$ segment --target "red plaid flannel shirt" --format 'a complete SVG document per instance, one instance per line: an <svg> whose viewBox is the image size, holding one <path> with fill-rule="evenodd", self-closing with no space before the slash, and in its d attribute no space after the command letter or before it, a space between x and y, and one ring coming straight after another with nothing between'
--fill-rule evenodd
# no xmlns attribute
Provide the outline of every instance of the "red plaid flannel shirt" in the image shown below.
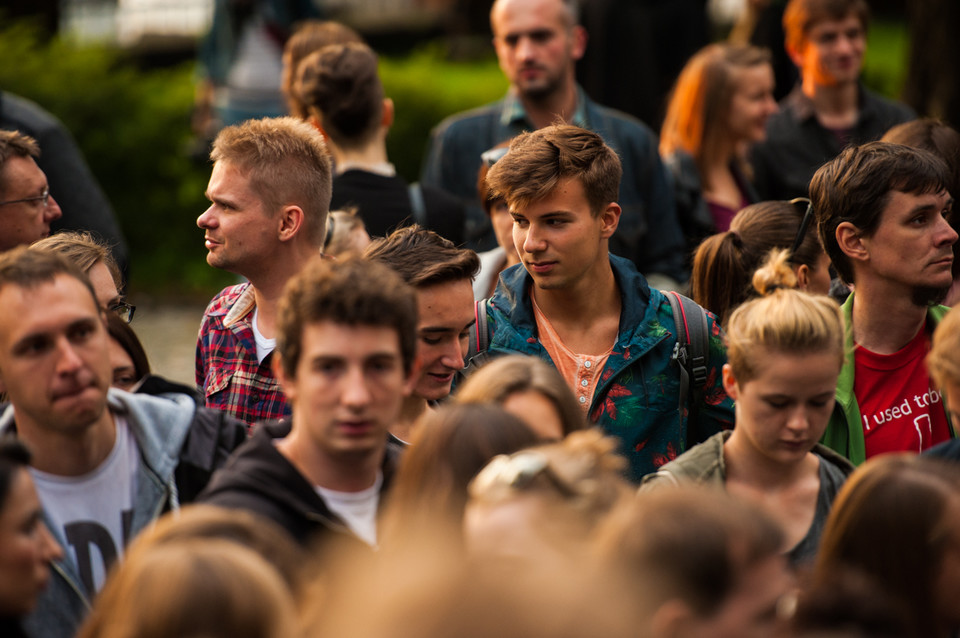
<svg viewBox="0 0 960 638"><path fill-rule="evenodd" d="M262 363L258 362L252 324L255 304L254 289L248 282L226 288L213 298L205 311L198 339L196 358L196 383L205 398L206 407L223 410L244 421L250 426L257 422L289 416L290 410L271 368L272 352Z"/></svg>

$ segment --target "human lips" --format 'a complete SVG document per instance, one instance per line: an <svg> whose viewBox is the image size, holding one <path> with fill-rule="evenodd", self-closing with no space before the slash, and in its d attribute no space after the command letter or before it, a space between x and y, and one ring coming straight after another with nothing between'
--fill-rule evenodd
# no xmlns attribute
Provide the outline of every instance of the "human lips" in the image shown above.
<svg viewBox="0 0 960 638"><path fill-rule="evenodd" d="M208 236L205 236L204 241L204 245L208 250L212 250L214 247L218 246L222 243L213 239Z"/></svg>
<svg viewBox="0 0 960 638"><path fill-rule="evenodd" d="M544 274L548 273L556 266L557 262L555 261L548 261L545 260L541 261L535 261L527 262L528 269L532 272L538 274Z"/></svg>
<svg viewBox="0 0 960 638"><path fill-rule="evenodd" d="M372 421L364 419L354 419L352 420L342 420L337 423L339 430L348 436L363 436L370 432L375 427Z"/></svg>

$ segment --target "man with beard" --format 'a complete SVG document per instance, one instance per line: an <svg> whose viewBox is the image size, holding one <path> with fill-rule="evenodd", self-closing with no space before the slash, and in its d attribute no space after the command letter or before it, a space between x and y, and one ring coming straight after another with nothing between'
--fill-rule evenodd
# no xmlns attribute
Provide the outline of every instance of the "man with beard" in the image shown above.
<svg viewBox="0 0 960 638"><path fill-rule="evenodd" d="M620 187L618 201L623 210L618 231L610 240L611 252L631 259L649 280L662 287L684 279L683 241L667 176L658 154L656 137L646 125L628 115L593 103L575 80L575 64L585 51L587 34L578 23L576 0L495 0L490 15L493 41L501 68L511 85L507 96L498 102L447 118L434 131L421 183L442 188L463 199L468 209L467 234L471 249L483 250L495 246L493 233L477 199L477 176L482 153L524 131L536 130L561 121L599 133L621 158L625 178ZM667 276L667 281L650 275Z"/></svg>
<svg viewBox="0 0 960 638"><path fill-rule="evenodd" d="M836 407L822 441L857 464L879 453L898 451L920 451L952 437L941 396L931 382L924 360L934 328L948 309L939 305L951 284L952 246L959 236L946 221L955 200L945 187L950 178L946 163L928 152L890 143L874 142L849 148L815 172L809 191L822 243L841 279L856 288L843 307L848 327L848 357L838 382Z"/></svg>

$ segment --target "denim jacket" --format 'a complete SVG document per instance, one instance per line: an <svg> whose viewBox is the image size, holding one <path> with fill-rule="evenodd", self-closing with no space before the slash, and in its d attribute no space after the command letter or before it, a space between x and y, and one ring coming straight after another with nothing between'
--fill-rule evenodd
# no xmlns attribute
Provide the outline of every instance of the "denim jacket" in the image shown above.
<svg viewBox="0 0 960 638"><path fill-rule="evenodd" d="M620 441L618 450L629 462L628 477L635 482L681 454L686 446L687 414L678 412L680 375L679 364L672 358L676 341L674 320L669 300L658 290L650 288L644 278L628 260L611 255L610 261L621 296L622 309L617 341L604 366L589 409L590 420ZM536 356L552 364L550 356L537 338L537 328L528 291L531 279L521 264L503 272L496 292L486 305L491 336L490 355L519 353ZM708 313L710 336L707 379L699 409L700 429L703 439L734 424L733 403L722 387L721 370L726 358L719 323Z"/></svg>
<svg viewBox="0 0 960 638"><path fill-rule="evenodd" d="M597 132L619 155L623 170L618 201L623 210L617 232L610 241L610 252L631 259L643 274L659 273L679 282L687 280L684 265L684 239L677 219L672 189L658 153L656 136L646 125L631 116L596 104L578 87L577 110L570 120L573 124ZM521 133L535 128L528 120L519 100L512 92L495 103L447 118L434 129L421 178L423 184L441 188L461 198L467 207L467 237L471 247L478 250L488 250L495 246L489 220L480 207L476 192L477 177L483 152Z"/></svg>
<svg viewBox="0 0 960 638"><path fill-rule="evenodd" d="M134 508L130 529L131 539L159 516L164 509L179 509L178 491L174 478L180 455L196 412L196 404L188 394L170 394L159 397L131 393L110 389L108 396L109 409L112 413L124 416L140 452ZM24 627L29 635L39 638L72 638L90 607L90 597L83 586L76 565L66 552L64 557L53 564L49 585L39 598L36 608L25 620ZM0 418L0 435L8 435L16 429L11 405ZM68 547L60 531L46 522L61 546Z"/></svg>

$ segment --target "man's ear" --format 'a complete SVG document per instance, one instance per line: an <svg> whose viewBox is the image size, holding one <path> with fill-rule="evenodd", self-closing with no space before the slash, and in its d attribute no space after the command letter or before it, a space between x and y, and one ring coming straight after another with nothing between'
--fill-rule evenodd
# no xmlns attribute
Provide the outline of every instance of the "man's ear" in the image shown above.
<svg viewBox="0 0 960 638"><path fill-rule="evenodd" d="M803 65L803 48L808 45L802 42L799 48L789 44L785 44L785 49L789 58L797 69L801 69Z"/></svg>
<svg viewBox="0 0 960 638"><path fill-rule="evenodd" d="M298 235L304 223L305 212L299 206L293 205L288 205L283 207L278 217L278 226L277 230L280 241L289 241Z"/></svg>
<svg viewBox="0 0 960 638"><path fill-rule="evenodd" d="M395 112L395 108L394 103L391 98L384 98L383 100L381 120L381 126L387 129L391 128L394 122Z"/></svg>
<svg viewBox="0 0 960 638"><path fill-rule="evenodd" d="M739 394L739 389L738 384L733 372L731 365L728 363L723 365L722 370L722 380L723 386L728 395L732 400L736 401Z"/></svg>
<svg viewBox="0 0 960 638"><path fill-rule="evenodd" d="M664 602L653 614L650 622L651 634L652 638L677 638L690 635L691 624L694 619L694 614L688 605L680 599L674 598Z"/></svg>
<svg viewBox="0 0 960 638"><path fill-rule="evenodd" d="M869 250L860 231L856 226L849 222L842 222L838 226L835 232L835 237L842 252L851 259L858 261L864 262L869 260Z"/></svg>
<svg viewBox="0 0 960 638"><path fill-rule="evenodd" d="M575 61L581 59L584 55L589 37L585 28L580 25L575 25L571 30L571 36L572 40L571 47L571 58Z"/></svg>
<svg viewBox="0 0 960 638"><path fill-rule="evenodd" d="M599 216L601 221L601 237L608 240L615 232L618 226L622 211L621 207L616 202L611 202L604 207Z"/></svg>

